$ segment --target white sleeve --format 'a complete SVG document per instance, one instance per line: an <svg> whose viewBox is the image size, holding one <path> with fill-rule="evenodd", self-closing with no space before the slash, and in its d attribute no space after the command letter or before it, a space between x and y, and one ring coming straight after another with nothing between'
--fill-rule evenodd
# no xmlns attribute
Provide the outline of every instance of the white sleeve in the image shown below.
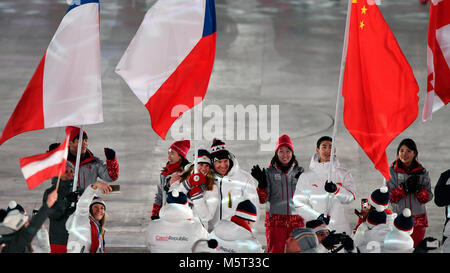
<svg viewBox="0 0 450 273"><path fill-rule="evenodd" d="M205 191L202 198L197 199L193 200L193 205L194 213L200 218L202 222L207 222L211 220L213 218L216 211L219 205L220 201L220 196L219 191L217 185L214 185L212 190L210 191ZM180 187L184 188L183 186Z"/></svg>
<svg viewBox="0 0 450 273"><path fill-rule="evenodd" d="M356 194L355 196L356 191L354 182L351 173L347 170L342 181L342 186L338 185L338 191L334 194L335 196L341 204L348 204L355 200L356 198Z"/></svg>
<svg viewBox="0 0 450 273"><path fill-rule="evenodd" d="M90 247L91 243L91 231L89 215L89 207L95 194L97 194L99 190L98 189L94 190L91 186L87 186L77 203L77 205L71 225L69 231L69 235L67 247L67 252L72 253L89 252Z"/></svg>
<svg viewBox="0 0 450 273"><path fill-rule="evenodd" d="M312 206L310 204L310 195L309 195L307 190L302 190L302 185L306 184L305 183L304 175L300 175L293 198L293 200L297 214L301 216L305 221L306 222L308 221L317 219L320 215L320 213L314 210Z"/></svg>

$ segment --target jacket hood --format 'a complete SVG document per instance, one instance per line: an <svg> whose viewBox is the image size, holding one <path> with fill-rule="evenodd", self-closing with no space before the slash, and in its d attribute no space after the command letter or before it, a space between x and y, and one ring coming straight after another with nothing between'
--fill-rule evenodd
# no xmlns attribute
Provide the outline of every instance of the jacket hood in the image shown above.
<svg viewBox="0 0 450 273"><path fill-rule="evenodd" d="M193 218L193 214L192 210L187 204L185 205L174 203L166 203L161 209L159 214L161 219L171 222L178 222Z"/></svg>
<svg viewBox="0 0 450 273"><path fill-rule="evenodd" d="M218 223L214 230L215 235L219 238L225 241L246 240L252 239L253 237L251 233L243 227L240 226L230 221L226 220L222 220L222 221Z"/></svg>
<svg viewBox="0 0 450 273"><path fill-rule="evenodd" d="M313 170L326 169L330 168L329 167L330 162L319 162L319 155L320 154L316 153L312 156L310 163L309 168ZM333 169L340 167L340 164L336 156L334 156L333 167Z"/></svg>

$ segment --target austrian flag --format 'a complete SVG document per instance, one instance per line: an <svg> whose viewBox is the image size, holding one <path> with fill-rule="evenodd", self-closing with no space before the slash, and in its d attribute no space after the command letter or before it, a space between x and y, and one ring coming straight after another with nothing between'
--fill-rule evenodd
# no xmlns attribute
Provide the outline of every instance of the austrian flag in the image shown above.
<svg viewBox="0 0 450 273"><path fill-rule="evenodd" d="M53 177L59 176L65 172L67 158L68 152L68 148L69 136L67 136L64 142L55 149L51 151L45 153L27 157L23 158L20 158L20 163L22 172L30 190L34 189L36 187L44 181Z"/></svg>

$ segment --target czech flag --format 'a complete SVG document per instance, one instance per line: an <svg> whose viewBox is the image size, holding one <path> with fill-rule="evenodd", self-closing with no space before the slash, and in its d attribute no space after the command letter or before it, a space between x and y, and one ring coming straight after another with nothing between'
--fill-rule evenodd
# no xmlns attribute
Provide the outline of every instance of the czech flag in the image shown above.
<svg viewBox="0 0 450 273"><path fill-rule="evenodd" d="M175 120L183 113L202 101L206 93L214 62L216 42L216 20L214 0L159 0L147 12L138 30L121 59L116 68L116 73L121 76L133 92L146 107L150 115L152 128L161 138L165 139L167 132Z"/></svg>
<svg viewBox="0 0 450 273"><path fill-rule="evenodd" d="M59 176L65 172L68 152L69 135L67 135L65 141L55 149L51 151L45 153L27 157L23 158L20 158L20 163L22 172L30 190L34 189L36 187L44 181L53 177Z"/></svg>
<svg viewBox="0 0 450 273"><path fill-rule="evenodd" d="M0 144L17 135L24 132L48 128L72 125L92 124L103 122L102 98L100 60L99 7L99 0L76 0L68 9L37 68L7 124L0 138Z"/></svg>

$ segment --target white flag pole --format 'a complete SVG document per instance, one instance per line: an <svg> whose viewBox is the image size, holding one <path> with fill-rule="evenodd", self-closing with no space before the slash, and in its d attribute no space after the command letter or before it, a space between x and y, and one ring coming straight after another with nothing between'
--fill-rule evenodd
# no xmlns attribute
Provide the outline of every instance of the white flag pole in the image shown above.
<svg viewBox="0 0 450 273"><path fill-rule="evenodd" d="M83 125L81 125L80 128L80 132L78 138L78 145L77 150L76 163L74 176L73 185L73 191L76 191L78 182L78 177L80 161L81 149L82 144L83 140ZM81 142L80 140L81 138Z"/></svg>
<svg viewBox="0 0 450 273"><path fill-rule="evenodd" d="M328 181L331 181L335 156L335 140L337 129L338 120L340 104L340 97L342 92L343 78L346 62L347 51L348 43L348 31L349 27L351 10L352 0L348 0L348 6L346 20L346 25L345 30L343 47L341 60L340 73L338 85L338 89L336 103L333 131L332 138L332 145L331 150L330 165L328 175ZM330 203L332 198L332 194L328 194L328 197L326 211L326 217L328 215L330 207Z"/></svg>

